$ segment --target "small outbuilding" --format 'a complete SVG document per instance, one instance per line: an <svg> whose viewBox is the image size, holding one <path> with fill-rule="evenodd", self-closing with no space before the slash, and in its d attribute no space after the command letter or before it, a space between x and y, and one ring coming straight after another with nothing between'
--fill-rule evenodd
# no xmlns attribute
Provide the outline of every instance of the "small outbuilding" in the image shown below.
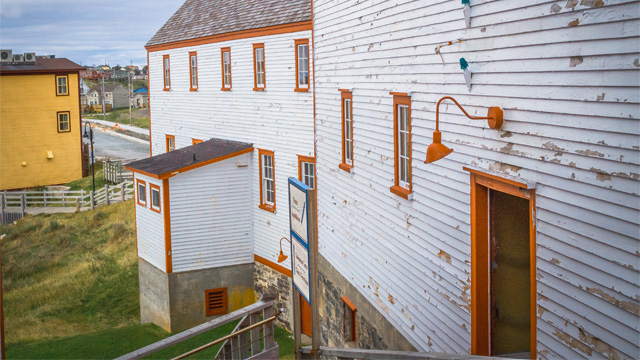
<svg viewBox="0 0 640 360"><path fill-rule="evenodd" d="M253 281L252 199L250 163L254 149L252 144L220 139L211 139L204 142L131 163L126 166L134 175L136 201L137 245L141 277L140 294L142 323L153 322L167 329L183 329L205 321L210 316L236 310L254 302Z"/></svg>

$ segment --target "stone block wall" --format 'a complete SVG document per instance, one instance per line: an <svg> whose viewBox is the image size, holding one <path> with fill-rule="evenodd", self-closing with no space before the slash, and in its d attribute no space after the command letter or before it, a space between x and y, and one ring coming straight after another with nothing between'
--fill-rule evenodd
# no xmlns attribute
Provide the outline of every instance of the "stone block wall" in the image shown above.
<svg viewBox="0 0 640 360"><path fill-rule="evenodd" d="M266 293L276 293L275 303L278 308L283 308L284 312L279 317L276 323L292 332L293 323L292 322L293 305L290 296L292 283L291 278L259 262L254 262L254 286L256 297L257 298Z"/></svg>

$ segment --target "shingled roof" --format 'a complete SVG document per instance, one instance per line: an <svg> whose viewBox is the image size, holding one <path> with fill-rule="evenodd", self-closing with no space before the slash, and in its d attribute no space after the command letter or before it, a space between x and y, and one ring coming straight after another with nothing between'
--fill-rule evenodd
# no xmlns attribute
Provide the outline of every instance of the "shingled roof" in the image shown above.
<svg viewBox="0 0 640 360"><path fill-rule="evenodd" d="M85 69L84 67L65 58L43 58L31 63L0 63L0 75L6 74L27 73L31 73L35 74L42 73L53 73L78 72Z"/></svg>
<svg viewBox="0 0 640 360"><path fill-rule="evenodd" d="M253 144L214 138L200 143L148 158L130 163L125 166L129 170L162 179L170 177L186 171L242 154L253 150Z"/></svg>
<svg viewBox="0 0 640 360"><path fill-rule="evenodd" d="M311 0L187 0L180 8L161 28L145 46L151 46L239 31L307 21L311 21Z"/></svg>

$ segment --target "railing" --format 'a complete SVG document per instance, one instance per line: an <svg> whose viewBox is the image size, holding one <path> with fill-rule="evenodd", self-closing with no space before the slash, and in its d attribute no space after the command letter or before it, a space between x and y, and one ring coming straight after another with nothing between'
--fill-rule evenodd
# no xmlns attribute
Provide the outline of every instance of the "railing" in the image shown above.
<svg viewBox="0 0 640 360"><path fill-rule="evenodd" d="M254 304L207 322L185 331L117 358L116 360L127 360L138 359L152 354L239 319L239 324L232 333L174 358L175 360L184 358L221 343L224 344L214 359L271 359L278 358L279 350L278 344L274 340L273 323L279 315L280 311L274 314L274 303L272 297L265 297ZM259 321L262 314L263 320Z"/></svg>
<svg viewBox="0 0 640 360"><path fill-rule="evenodd" d="M108 160L103 162L103 176L104 180L113 184L118 184L124 181L133 181L133 173L125 169L124 165L135 160Z"/></svg>
<svg viewBox="0 0 640 360"><path fill-rule="evenodd" d="M334 348L321 346L317 354L322 358L327 358L343 360L348 359L377 360L421 360L434 359L457 360L482 360L499 359L504 360L504 358L500 358L484 356L450 354L446 353L426 352L411 352L401 351L379 350L354 349L348 348ZM303 359L311 358L312 354L312 347L303 347L301 350Z"/></svg>
<svg viewBox="0 0 640 360"><path fill-rule="evenodd" d="M99 205L125 201L134 197L134 187L132 181L126 181L116 185L108 185L94 192L82 190L77 191L65 190L19 191L4 191L0 193L0 222L3 222L5 218L5 213L20 213L24 216L25 213L30 212L29 208L58 208L75 207L76 211L86 208L93 208Z"/></svg>

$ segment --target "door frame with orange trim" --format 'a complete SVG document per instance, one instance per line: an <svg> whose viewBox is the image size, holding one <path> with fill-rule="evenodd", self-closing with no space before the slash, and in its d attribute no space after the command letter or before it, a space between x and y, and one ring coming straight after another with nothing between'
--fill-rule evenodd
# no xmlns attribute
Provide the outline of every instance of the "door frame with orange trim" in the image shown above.
<svg viewBox="0 0 640 360"><path fill-rule="evenodd" d="M463 169L470 172L471 200L471 330L471 354L476 355L490 356L492 351L491 346L491 308L489 252L490 251L489 206L488 195L490 190L498 191L529 200L530 282L530 358L535 359L537 354L536 347L537 342L536 331L537 312L536 255L536 217L535 188L531 184L515 181L465 167Z"/></svg>

